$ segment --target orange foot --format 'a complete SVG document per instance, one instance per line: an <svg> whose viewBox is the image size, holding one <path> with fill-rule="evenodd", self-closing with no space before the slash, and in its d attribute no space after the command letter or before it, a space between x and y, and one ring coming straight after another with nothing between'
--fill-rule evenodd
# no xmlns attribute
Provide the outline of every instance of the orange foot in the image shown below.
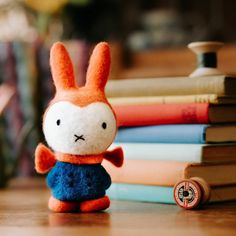
<svg viewBox="0 0 236 236"><path fill-rule="evenodd" d="M78 208L78 203L75 202L63 201L57 199L52 196L51 196L49 200L48 205L49 209L55 212L61 212L59 213L66 212L75 212Z"/></svg>
<svg viewBox="0 0 236 236"><path fill-rule="evenodd" d="M94 212L104 210L110 206L110 201L108 197L106 196L103 197L98 199L93 200L89 200L81 202L80 205L80 211L83 212Z"/></svg>

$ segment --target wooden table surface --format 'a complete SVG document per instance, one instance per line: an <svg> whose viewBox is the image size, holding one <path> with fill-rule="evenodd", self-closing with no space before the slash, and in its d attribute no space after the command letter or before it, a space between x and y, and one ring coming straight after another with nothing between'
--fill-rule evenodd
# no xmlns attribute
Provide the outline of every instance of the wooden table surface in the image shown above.
<svg viewBox="0 0 236 236"><path fill-rule="evenodd" d="M183 210L174 205L170 205L146 203L117 201L112 201L111 207L106 212L94 213L82 213L72 214L52 213L47 208L47 201L50 194L49 190L45 186L44 179L36 180L14 180L8 188L0 191L0 235L5 236L12 235L16 236L27 235L39 236L54 235L52 236L89 235L120 235L140 235L144 236L153 235L192 235L236 235L236 203L229 203L209 205L202 209L189 211Z"/></svg>

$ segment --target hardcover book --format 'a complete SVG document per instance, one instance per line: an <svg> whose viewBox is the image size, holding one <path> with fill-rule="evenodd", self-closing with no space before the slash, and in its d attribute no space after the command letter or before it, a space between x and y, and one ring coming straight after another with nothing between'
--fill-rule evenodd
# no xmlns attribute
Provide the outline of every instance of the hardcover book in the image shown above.
<svg viewBox="0 0 236 236"><path fill-rule="evenodd" d="M219 123L236 122L236 105L211 105L207 103L194 103L192 104L158 104L138 105L134 105L112 106L115 112L117 117L118 126L142 126L147 125L170 124L196 124Z"/></svg>
<svg viewBox="0 0 236 236"><path fill-rule="evenodd" d="M155 186L149 185L133 184L113 183L107 191L107 195L112 198L110 199L119 200L137 201L150 202L162 203L171 204L175 204L173 193L173 187ZM231 201L236 200L236 185L232 185L228 186L219 186L211 188L210 202L216 202Z"/></svg>
<svg viewBox="0 0 236 236"><path fill-rule="evenodd" d="M141 184L146 185L173 186L179 181L184 179L188 179L194 177L199 177L203 179L211 186L216 186L229 185L236 184L236 163L220 164L196 164L188 162L167 161L153 160L125 160L123 167L118 170L105 160L103 163L103 165L110 174L113 182L116 183Z"/></svg>
<svg viewBox="0 0 236 236"><path fill-rule="evenodd" d="M198 94L196 95L189 95L169 96L149 96L129 97L112 97L108 99L112 106L113 105L136 105L155 104L166 104L187 103L200 103L221 104L236 104L236 96L219 96L215 94Z"/></svg>
<svg viewBox="0 0 236 236"><path fill-rule="evenodd" d="M128 127L123 127L119 128L117 133L115 142L140 143L177 143L194 144L217 143L236 142L236 125L214 125L192 124L180 125L158 125L150 126Z"/></svg>
<svg viewBox="0 0 236 236"><path fill-rule="evenodd" d="M124 97L147 96L159 96L182 95L207 94L215 94L221 96L236 96L236 78L223 75L219 75L215 76L205 76L193 78L185 77L178 77L154 78L136 79L114 80L109 80L106 89L106 93L107 97Z"/></svg>
<svg viewBox="0 0 236 236"><path fill-rule="evenodd" d="M126 161L129 160L154 160L173 161L177 161L199 163L221 163L236 162L236 144L209 144L211 145L203 144L172 144L164 143L166 144L154 143L113 143L110 148L122 147Z"/></svg>

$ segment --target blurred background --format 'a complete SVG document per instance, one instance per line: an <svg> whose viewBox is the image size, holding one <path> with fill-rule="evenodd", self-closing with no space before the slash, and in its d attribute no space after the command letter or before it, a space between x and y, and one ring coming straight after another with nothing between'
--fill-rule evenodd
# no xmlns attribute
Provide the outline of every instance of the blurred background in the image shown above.
<svg viewBox="0 0 236 236"><path fill-rule="evenodd" d="M85 84L85 75L90 53L95 43L104 40L110 42L112 53L112 66L110 79L122 79L129 78L188 75L195 68L195 55L186 48L187 44L194 41L218 40L226 43L225 51L219 55L220 65L227 73L236 74L235 59L236 61L236 33L235 28L236 16L235 12L236 6L236 1L230 0L147 0L53 0L0 0L0 110L1 114L0 121L0 186L5 185L7 179L11 176L30 176L35 175L34 166L34 151L37 143L44 140L41 128L42 114L48 102L52 97L54 92L49 65L49 50L53 42L60 40L64 42L73 60L77 80L80 85Z"/></svg>

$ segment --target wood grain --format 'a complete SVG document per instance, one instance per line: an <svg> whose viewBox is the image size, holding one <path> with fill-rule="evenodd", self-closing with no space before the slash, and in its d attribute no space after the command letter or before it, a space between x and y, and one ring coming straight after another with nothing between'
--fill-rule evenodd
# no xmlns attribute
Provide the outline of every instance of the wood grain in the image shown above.
<svg viewBox="0 0 236 236"><path fill-rule="evenodd" d="M218 204L206 206L202 209L191 211L183 210L174 205L166 205L146 203L130 202L113 201L109 210L105 212L84 214L57 214L50 212L47 208L47 201L50 194L44 183L44 178L37 180L14 180L8 188L0 191L0 235L8 236L9 235L19 236L24 235L43 236L52 235L59 236L63 235L67 236L72 235L147 235L190 235L236 235L236 203Z"/></svg>

